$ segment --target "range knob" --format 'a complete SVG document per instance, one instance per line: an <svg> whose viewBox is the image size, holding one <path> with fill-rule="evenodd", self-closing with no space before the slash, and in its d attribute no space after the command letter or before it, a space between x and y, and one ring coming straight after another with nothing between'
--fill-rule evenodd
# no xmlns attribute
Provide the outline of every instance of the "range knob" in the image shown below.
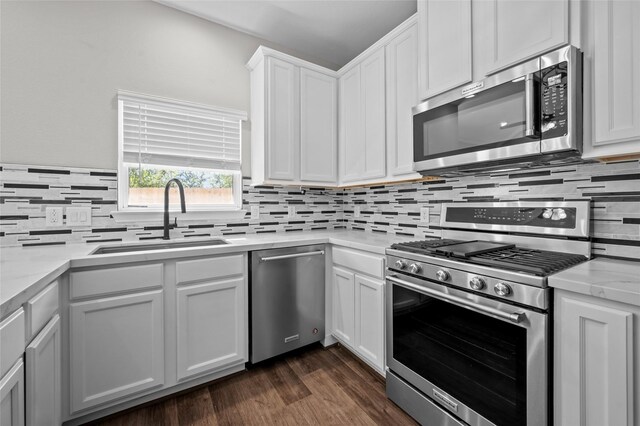
<svg viewBox="0 0 640 426"><path fill-rule="evenodd" d="M474 290L482 290L486 285L485 280L480 277L475 276L471 279L469 283L470 287Z"/></svg>
<svg viewBox="0 0 640 426"><path fill-rule="evenodd" d="M436 272L436 276L439 281L446 281L450 278L450 274L447 271L443 270L439 270Z"/></svg>
<svg viewBox="0 0 640 426"><path fill-rule="evenodd" d="M421 272L422 271L422 267L419 265L415 263L412 263L409 267L409 272L413 274L417 274Z"/></svg>
<svg viewBox="0 0 640 426"><path fill-rule="evenodd" d="M503 297L506 296L510 295L512 292L512 290L510 286L504 283L500 282L494 286L494 290L496 294Z"/></svg>
<svg viewBox="0 0 640 426"><path fill-rule="evenodd" d="M404 269L407 265L407 262L404 260L396 260L395 264L396 268L400 269Z"/></svg>

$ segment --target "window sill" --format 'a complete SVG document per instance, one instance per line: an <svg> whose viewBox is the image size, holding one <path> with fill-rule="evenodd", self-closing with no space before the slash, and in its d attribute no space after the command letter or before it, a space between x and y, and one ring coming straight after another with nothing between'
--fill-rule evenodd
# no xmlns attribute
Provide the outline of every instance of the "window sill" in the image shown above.
<svg viewBox="0 0 640 426"><path fill-rule="evenodd" d="M203 210L187 211L187 213L182 213L175 211L169 211L170 223L177 219L178 223L183 222L203 221L216 222L222 222L232 220L239 220L245 217L247 211L239 209L232 209L228 210ZM126 210L122 211L112 211L111 215L117 223L128 223L155 222L161 224L163 220L163 211L155 210L151 211L139 210Z"/></svg>

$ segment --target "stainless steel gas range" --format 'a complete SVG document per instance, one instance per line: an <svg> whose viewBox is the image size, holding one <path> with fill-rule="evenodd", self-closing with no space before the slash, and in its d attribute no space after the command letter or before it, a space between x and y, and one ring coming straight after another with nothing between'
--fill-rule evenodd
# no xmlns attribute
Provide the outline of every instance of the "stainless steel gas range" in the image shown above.
<svg viewBox="0 0 640 426"><path fill-rule="evenodd" d="M526 202L443 204L441 214L442 239L394 244L387 252L386 302L387 334L387 396L424 425L520 426L549 425L551 416L550 360L551 294L546 282L550 275L587 260L590 256L589 226L590 202Z"/></svg>

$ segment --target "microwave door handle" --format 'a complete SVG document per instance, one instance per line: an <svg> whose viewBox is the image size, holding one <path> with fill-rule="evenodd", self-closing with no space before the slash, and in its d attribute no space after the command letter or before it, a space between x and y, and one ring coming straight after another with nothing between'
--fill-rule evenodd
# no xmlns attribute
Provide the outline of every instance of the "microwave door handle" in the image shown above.
<svg viewBox="0 0 640 426"><path fill-rule="evenodd" d="M507 320L517 324L521 322L526 318L526 314L523 312L506 312L492 307L480 305L463 298L444 293L428 288L420 286L414 284L397 278L393 276L386 276L387 280L393 283L420 293L425 294L440 300L446 301L464 308L475 311L480 313L489 314L499 318Z"/></svg>
<svg viewBox="0 0 640 426"><path fill-rule="evenodd" d="M535 83L534 74L530 73L525 76L525 137L531 137L536 135L535 122Z"/></svg>

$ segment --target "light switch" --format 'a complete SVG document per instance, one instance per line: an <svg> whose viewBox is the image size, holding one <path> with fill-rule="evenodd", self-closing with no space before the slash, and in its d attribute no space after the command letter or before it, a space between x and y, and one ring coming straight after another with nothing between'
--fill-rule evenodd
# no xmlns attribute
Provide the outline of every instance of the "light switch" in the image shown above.
<svg viewBox="0 0 640 426"><path fill-rule="evenodd" d="M66 210L67 221L66 225L72 227L87 226L91 226L91 207L68 207Z"/></svg>

